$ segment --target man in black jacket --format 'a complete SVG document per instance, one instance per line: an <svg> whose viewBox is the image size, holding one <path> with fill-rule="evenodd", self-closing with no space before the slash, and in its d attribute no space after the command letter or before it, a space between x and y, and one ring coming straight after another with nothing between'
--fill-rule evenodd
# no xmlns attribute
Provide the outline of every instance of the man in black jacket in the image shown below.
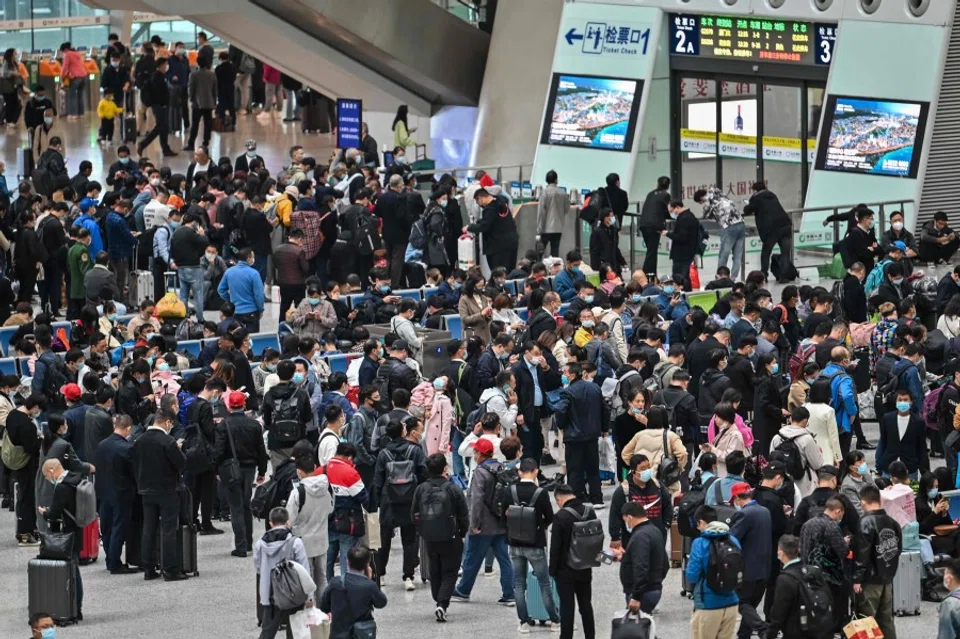
<svg viewBox="0 0 960 639"><path fill-rule="evenodd" d="M220 379L209 379L196 398L186 409L186 426L188 430L188 437L194 438L203 451L207 451L206 459L197 460L188 471L189 488L192 494L193 506L193 521L200 535L214 535L224 533L212 524L211 517L214 496L217 486L217 472L216 457L208 454L214 449L215 437L214 404L227 391L226 384ZM195 519L199 507L200 520Z"/></svg>
<svg viewBox="0 0 960 639"><path fill-rule="evenodd" d="M253 547L253 523L249 497L255 481L257 486L265 481L268 458L259 423L245 414L245 394L239 391L231 391L224 399L230 414L215 426L215 441L212 448L212 465L215 473L220 475L221 483L228 497L234 540L233 556L246 557ZM240 475L228 483L221 469L232 457L238 461Z"/></svg>
<svg viewBox="0 0 960 639"><path fill-rule="evenodd" d="M662 231L666 228L666 222L669 216L668 207L670 200L670 178L662 175L657 182L657 187L646 195L642 208L638 226L646 248L643 271L651 276L657 274L657 262L659 245Z"/></svg>
<svg viewBox="0 0 960 639"><path fill-rule="evenodd" d="M678 370L673 375L667 387L654 395L654 405L661 404L673 411L670 426L678 433L682 433L681 438L688 451L692 452L706 439L701 437L697 399L687 390L691 382L690 374L685 370ZM692 460L695 456L691 455L687 458Z"/></svg>
<svg viewBox="0 0 960 639"><path fill-rule="evenodd" d="M716 405L721 401L724 391L732 386L731 381L725 372L728 361L727 350L719 348L709 352L707 361L708 366L701 377L698 395L698 408L701 424L708 424L713 414Z"/></svg>
<svg viewBox="0 0 960 639"><path fill-rule="evenodd" d="M946 466L950 471L950 476L955 477L957 470L957 452L960 452L960 446L955 444L952 451L947 443L950 433L954 432L953 418L960 403L960 361L954 360L945 367L944 374L948 376L950 380L944 387L937 404L937 415L940 435L945 453Z"/></svg>
<svg viewBox="0 0 960 639"><path fill-rule="evenodd" d="M137 145L137 154L142 156L145 147L149 145L153 140L159 137L164 158L178 155L169 147L168 138L169 119L168 114L170 96L166 78L166 73L168 69L168 60L162 57L156 60L156 69L151 75L145 86L141 90L141 99L144 105L150 107L153 112L155 121L154 127Z"/></svg>
<svg viewBox="0 0 960 639"><path fill-rule="evenodd" d="M555 580L559 597L560 631L560 639L573 639L575 606L579 606L583 631L585 639L595 639L595 624L592 603L592 568L578 569L569 566L569 553L572 542L574 523L586 519L595 519L596 516L591 509L577 498L572 488L565 484L559 484L553 492L558 507L551 530L549 565L550 574Z"/></svg>
<svg viewBox="0 0 960 639"><path fill-rule="evenodd" d="M132 423L129 416L118 416L112 435L100 443L91 455L98 470L95 485L99 506L99 512L106 565L111 574L127 574L137 571L121 561L121 552L128 539L137 491L135 470L133 462L133 446L128 440L132 430Z"/></svg>
<svg viewBox="0 0 960 639"><path fill-rule="evenodd" d="M416 488L412 508L412 517L424 542L431 593L436 606L435 615L438 622L445 622L451 596L454 590L463 554L463 541L468 532L469 522L468 506L463 491L449 480L450 470L443 453L435 453L426 459L428 480Z"/></svg>
<svg viewBox="0 0 960 639"><path fill-rule="evenodd" d="M193 214L188 214L183 219L181 227L174 231L171 238L169 254L172 262L176 263L181 281L181 288L188 292L192 289L197 318L203 318L205 296L205 282L204 275L209 264L206 258L206 249L211 243L206 233L199 217Z"/></svg>
<svg viewBox="0 0 960 639"><path fill-rule="evenodd" d="M508 202L503 195L495 196L482 187L474 193L474 199L482 209L480 219L474 223L464 227L462 231L481 235L484 254L491 269L502 267L509 270L515 267L519 240L516 223Z"/></svg>
<svg viewBox="0 0 960 639"><path fill-rule="evenodd" d="M771 526L771 547L776 548L778 542L783 535L790 531L790 523L788 515L784 508L787 504L777 491L781 488L786 478L786 471L782 461L773 458L763 470L761 482L754 490L753 498L756 502L767 509L770 514ZM764 617L769 619L769 611L774 599L774 593L780 568L780 564L772 560L770 575L764 600Z"/></svg>
<svg viewBox="0 0 960 639"><path fill-rule="evenodd" d="M771 570L770 565L773 558L771 550L771 516L767 509L753 500L753 490L750 485L744 482L738 482L731 487L731 501L737 509L730 526L730 534L739 541L744 555L751 558L746 562L742 584L737 588L741 621L738 632L739 639L749 639L753 633L762 634L766 624L760 618L756 609L765 592L768 578Z"/></svg>
<svg viewBox="0 0 960 639"><path fill-rule="evenodd" d="M156 570L156 546L158 527L162 536L161 548L163 577L165 581L177 581L186 579L177 550L177 531L179 523L180 507L178 492L186 460L182 452L183 440L174 440L169 434L177 417L173 411L158 409L153 423L136 441L133 448L134 465L136 470L138 492L142 496L144 525L141 546L142 555L141 564L144 569L144 580L154 580L160 576Z"/></svg>
<svg viewBox="0 0 960 639"><path fill-rule="evenodd" d="M854 262L847 270L847 274L842 281L841 287L842 293L840 302L842 318L850 322L861 323L867 321L867 301L863 283L866 276L865 266L859 262Z"/></svg>
<svg viewBox="0 0 960 639"><path fill-rule="evenodd" d="M348 569L343 578L330 581L322 595L318 606L324 613L331 613L331 635L337 637L351 636L353 626L356 622L373 620L373 609L386 607L387 599L374 580L371 551L364 546L357 546L350 549L347 554Z"/></svg>
<svg viewBox="0 0 960 639"><path fill-rule="evenodd" d="M754 409L754 391L756 384L753 357L757 349L757 337L749 332L740 337L736 352L730 356L724 373L730 380L731 386L740 392L743 397L737 412L746 419L748 413Z"/></svg>
<svg viewBox="0 0 960 639"><path fill-rule="evenodd" d="M313 419L313 413L308 396L299 383L294 382L295 366L294 361L282 360L277 365L277 375L280 381L265 394L263 402L263 424L268 433L267 447L270 452L270 459L274 467L291 456L296 441L284 438L279 438L276 426L277 421L299 421L301 427L298 431L297 441L305 438L305 425Z"/></svg>
<svg viewBox="0 0 960 639"><path fill-rule="evenodd" d="M667 205L670 215L675 221L674 229L661 232L671 240L670 257L672 261L672 268L671 275L687 279L691 265L699 250L700 238L700 223L691 211L683 205L682 201L676 200Z"/></svg>
<svg viewBox="0 0 960 639"><path fill-rule="evenodd" d="M727 346L719 339L724 336L728 343L730 332L709 320L704 326L703 332L698 339L688 345L685 361L691 376L690 391L695 397L699 396L700 379L709 366L708 362L709 354L713 351L719 349L725 350Z"/></svg>
<svg viewBox="0 0 960 639"><path fill-rule="evenodd" d="M516 422L523 447L522 457L531 457L540 463L545 442L540 424L541 417L547 415L546 392L560 388L561 382L559 371L553 370L547 360L542 355L539 345L533 342L526 342L522 348L523 352L516 364L512 368L516 381L516 389L518 414ZM599 469L596 470L597 491L590 495L602 503L599 487ZM598 444L595 436L592 441L593 447ZM599 456L594 454L593 459L598 463ZM603 419L602 424L606 429L607 420ZM589 474L586 464L582 469ZM584 447L588 448L591 444L587 442Z"/></svg>
<svg viewBox="0 0 960 639"><path fill-rule="evenodd" d="M13 481L19 485L19 498L16 503L17 526L16 531L20 547L34 547L39 545L39 539L37 534L35 485L39 464L41 440L38 435L38 426L37 419L46 406L46 400L43 394L31 394L22 405L9 412L6 421L6 435L13 446L22 450L29 459L24 467L12 471Z"/></svg>
<svg viewBox="0 0 960 639"><path fill-rule="evenodd" d="M781 274L792 270L792 261L793 232L791 220L776 195L768 190L764 182L756 182L753 186L753 194L743 209L743 215L756 215L757 229L762 243L761 256L761 269L766 277L769 271L771 253L774 245L779 245L781 253ZM781 277L781 281L787 281Z"/></svg>
<svg viewBox="0 0 960 639"><path fill-rule="evenodd" d="M395 174L390 177L387 188L378 199L374 209L374 214L383 220L382 233L390 266L391 287L398 290L403 284L403 274L406 247L409 242L412 225L414 221L408 214L406 210L406 198L403 192L403 177Z"/></svg>
<svg viewBox="0 0 960 639"><path fill-rule="evenodd" d="M767 639L776 639L781 632L783 639L820 639L810 637L803 631L800 619L801 605L806 603L801 584L805 578L801 572L803 568L799 555L799 540L794 535L783 535L777 546L777 561L784 567L776 582L775 595L771 599L769 610L766 614L767 628L761 636ZM772 594L768 590L768 597Z"/></svg>
<svg viewBox="0 0 960 639"><path fill-rule="evenodd" d="M651 615L662 597L663 581L669 568L668 560L665 549L665 538L661 530L647 515L645 507L640 502L629 502L622 507L621 515L625 526L632 531L626 546L623 550L613 550L620 561L620 581L628 600L627 607L634 612L640 611Z"/></svg>
<svg viewBox="0 0 960 639"><path fill-rule="evenodd" d="M479 392L493 387L498 374L518 360L512 354L515 344L512 336L504 332L494 338L489 347L479 357L476 369Z"/></svg>
<svg viewBox="0 0 960 639"><path fill-rule="evenodd" d="M824 507L828 499L835 496L844 502L844 512L840 522L844 535L854 535L858 529L860 519L854 506L847 497L840 493L838 489L838 470L832 464L823 466L817 471L818 487L800 502L795 513L793 533L799 535L802 527L811 517L811 511L816 512Z"/></svg>
<svg viewBox="0 0 960 639"><path fill-rule="evenodd" d="M41 469L43 480L52 482L55 486L52 502L50 508L39 506L38 511L46 520L52 524L59 521L59 532L73 534L73 567L75 571L75 584L77 604L77 620L82 620L83 590L82 580L79 567L79 557L83 547L83 531L74 519L74 515L77 511L77 486L82 478L80 473L72 473L63 468L59 459L53 458L45 461Z"/></svg>
<svg viewBox="0 0 960 639"><path fill-rule="evenodd" d="M902 531L900 525L882 509L879 489L875 486L866 484L859 492L864 514L859 523L858 532L854 538L854 569L853 582L854 600L857 613L863 616L873 616L886 639L896 639L896 631L893 613L893 580L898 568L902 545Z"/></svg>
<svg viewBox="0 0 960 639"><path fill-rule="evenodd" d="M409 354L409 347L403 339L397 339L390 345L387 357L383 360L378 369L373 383L380 391L382 399L393 396L394 391L401 389L413 391L419 381L417 373L404 362Z"/></svg>
<svg viewBox="0 0 960 639"><path fill-rule="evenodd" d="M850 264L854 262L859 262L863 264L867 273L871 271L875 264L875 258L883 255L882 249L878 243L874 228L874 212L866 207L856 211L857 225L850 230L846 237L845 263Z"/></svg>

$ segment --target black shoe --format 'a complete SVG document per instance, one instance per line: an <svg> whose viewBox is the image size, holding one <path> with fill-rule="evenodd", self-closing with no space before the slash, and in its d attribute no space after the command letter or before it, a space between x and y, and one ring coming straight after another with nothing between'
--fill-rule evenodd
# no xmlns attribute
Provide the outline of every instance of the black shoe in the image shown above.
<svg viewBox="0 0 960 639"><path fill-rule="evenodd" d="M158 579L161 575L157 571L150 569L144 571L144 581L150 581Z"/></svg>
<svg viewBox="0 0 960 639"><path fill-rule="evenodd" d="M230 552L232 556L237 557L246 558L247 556L247 552L240 550L234 550Z"/></svg>
<svg viewBox="0 0 960 639"><path fill-rule="evenodd" d="M174 157L179 155L179 153L172 150L167 150L162 153L163 157Z"/></svg>
<svg viewBox="0 0 960 639"><path fill-rule="evenodd" d="M207 527L201 527L197 533L202 536L224 534L223 530L211 525Z"/></svg>
<svg viewBox="0 0 960 639"><path fill-rule="evenodd" d="M554 465L558 462L548 453L542 455L541 461L541 465Z"/></svg>
<svg viewBox="0 0 960 639"><path fill-rule="evenodd" d="M925 588L922 592L922 600L929 602L939 603L943 601L943 597L933 588Z"/></svg>
<svg viewBox="0 0 960 639"><path fill-rule="evenodd" d="M865 440L858 440L855 448L859 450L875 450L877 446Z"/></svg>
<svg viewBox="0 0 960 639"><path fill-rule="evenodd" d="M164 573L163 577L164 581L170 582L173 581L180 581L188 579L188 576L181 572L176 573Z"/></svg>
<svg viewBox="0 0 960 639"><path fill-rule="evenodd" d="M140 571L135 568L133 568L127 565L124 565L116 569L108 571L113 575L117 575L134 574Z"/></svg>
<svg viewBox="0 0 960 639"><path fill-rule="evenodd" d="M228 514L224 514L220 516L219 521L222 522L230 522L232 517Z"/></svg>

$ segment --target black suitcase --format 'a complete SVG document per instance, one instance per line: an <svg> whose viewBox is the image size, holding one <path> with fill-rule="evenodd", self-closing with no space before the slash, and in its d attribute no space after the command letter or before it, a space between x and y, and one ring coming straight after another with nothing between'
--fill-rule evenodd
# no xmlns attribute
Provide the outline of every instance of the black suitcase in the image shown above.
<svg viewBox="0 0 960 639"><path fill-rule="evenodd" d="M124 115L121 120L121 135L123 143L137 143L137 134L136 119L135 115Z"/></svg>
<svg viewBox="0 0 960 639"><path fill-rule="evenodd" d="M48 614L59 624L70 624L77 621L78 613L76 574L76 567L73 561L34 559L28 562L28 611L31 616L39 611Z"/></svg>
<svg viewBox="0 0 960 639"><path fill-rule="evenodd" d="M192 525L179 525L177 532L177 546L178 560L182 572L194 575L199 576L197 564L197 533ZM159 537L160 543L156 543L156 564L160 570L163 568L162 557L162 537Z"/></svg>
<svg viewBox="0 0 960 639"><path fill-rule="evenodd" d="M870 361L870 353L869 348L865 347L853 349L853 358L858 360L857 366L852 375L855 387L856 393L863 393L871 388Z"/></svg>

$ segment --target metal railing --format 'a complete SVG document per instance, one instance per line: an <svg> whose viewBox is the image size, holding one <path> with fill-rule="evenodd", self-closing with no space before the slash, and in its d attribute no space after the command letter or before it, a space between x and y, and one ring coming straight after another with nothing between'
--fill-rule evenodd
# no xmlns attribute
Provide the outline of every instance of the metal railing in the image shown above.
<svg viewBox="0 0 960 639"><path fill-rule="evenodd" d="M499 165L442 168L410 171L413 175L420 176L450 174L458 180L462 179L473 178L477 171L483 170L492 176L496 183L502 187L512 181L518 181L523 184L525 174L528 180L532 175L533 163L527 164ZM512 176L516 170L516 180ZM506 182L503 175L507 175Z"/></svg>

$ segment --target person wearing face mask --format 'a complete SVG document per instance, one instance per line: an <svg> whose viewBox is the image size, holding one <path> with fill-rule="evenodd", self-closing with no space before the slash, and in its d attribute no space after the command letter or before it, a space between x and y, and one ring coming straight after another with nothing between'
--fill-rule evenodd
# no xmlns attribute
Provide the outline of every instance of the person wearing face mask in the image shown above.
<svg viewBox="0 0 960 639"><path fill-rule="evenodd" d="M754 394L756 386L756 378L755 362L757 358L757 349L758 341L757 336L751 333L747 333L740 338L737 349L730 355L727 366L723 372L730 380L732 388L738 390L743 397L737 412L745 419L749 412L754 409Z"/></svg>
<svg viewBox="0 0 960 639"><path fill-rule="evenodd" d="M41 442L38 432L37 418L46 405L46 397L41 394L31 394L23 404L8 414L6 422L6 434L19 461L24 464L19 468L13 468L14 464L7 463L12 469L13 481L20 486L20 499L16 501L17 513L17 525L16 530L19 547L38 546L36 498L35 489L41 451Z"/></svg>
<svg viewBox="0 0 960 639"><path fill-rule="evenodd" d="M649 519L645 508L641 503L630 502L624 505L621 513L624 527L630 534L629 540L622 549L614 549L614 555L621 564L620 571L620 580L624 591L628 609L633 612L641 612L651 615L662 597L663 581L669 567L665 547L665 538L659 528Z"/></svg>
<svg viewBox="0 0 960 639"><path fill-rule="evenodd" d="M523 445L523 457L531 457L540 463L544 445L543 431L540 427L540 419L550 414L546 402L546 393L561 387L561 376L558 370L553 369L541 353L540 346L534 342L526 342L522 347L522 353L519 360L511 369L516 380L515 390L517 397L518 414L517 419L518 435ZM591 441L595 448L601 427L589 426L587 421L580 420L584 438L589 433L597 432ZM589 477L591 464L598 464L599 457L596 453L592 458L583 460L583 472ZM598 467L591 480L596 482L596 492L591 494L595 502L602 503L599 488ZM605 411L602 415L598 412L590 417L594 421L600 417L603 431L607 429L609 422L609 417ZM604 412L606 408L599 393L599 386L593 385L601 404ZM591 443L587 441L582 450L590 447ZM590 405L596 410L595 402ZM579 390L573 393L579 396Z"/></svg>
<svg viewBox="0 0 960 639"><path fill-rule="evenodd" d="M904 463L912 480L916 480L920 472L928 472L930 467L926 444L924 420L913 409L914 403L908 390L897 390L894 410L883 415L880 424L880 439L876 461L878 470L887 477L890 464L898 460Z"/></svg>
<svg viewBox="0 0 960 639"><path fill-rule="evenodd" d="M672 268L670 272L676 276L686 276L699 249L700 243L700 223L691 211L680 200L670 201L667 207L670 215L675 221L672 230L659 232L671 240L670 258L672 262Z"/></svg>
<svg viewBox="0 0 960 639"><path fill-rule="evenodd" d="M566 264L564 269L554 278L554 289L560 297L562 302L570 302L577 296L578 292L575 287L576 283L586 279L584 274L581 270L582 260L581 252L575 249L568 252L566 256Z"/></svg>
<svg viewBox="0 0 960 639"><path fill-rule="evenodd" d="M260 318L264 310L265 299L263 282L253 266L255 256L251 250L245 248L238 251L238 263L227 270L218 288L218 293L224 300L234 304L236 311L236 317L250 333L260 332Z"/></svg>
<svg viewBox="0 0 960 639"><path fill-rule="evenodd" d="M619 232L616 222L616 217L613 210L609 208L605 208L600 211L597 221L590 238L590 266L594 271L598 271L603 263L618 271L627 264L619 248Z"/></svg>
<svg viewBox="0 0 960 639"><path fill-rule="evenodd" d="M879 246L874 228L874 212L866 207L856 211L857 225L847 233L844 257L845 265L849 266L856 262L862 263L868 272L874 268L876 258L885 254L884 250Z"/></svg>
<svg viewBox="0 0 960 639"><path fill-rule="evenodd" d="M431 192L426 210L422 216L424 233L422 239L422 263L428 267L438 268L442 272L447 272L451 264L450 256L448 255L445 240L447 233L447 221L445 209L449 200L449 191L439 187ZM412 231L412 239L415 231Z"/></svg>
<svg viewBox="0 0 960 639"><path fill-rule="evenodd" d="M210 241L199 218L194 213L183 217L183 224L174 230L171 237L169 255L172 262L177 265L180 282L180 298L188 301L192 290L194 306L198 318L202 319L206 302L205 286L208 272L216 258L216 249L210 246ZM213 253L214 261L208 258L209 253Z"/></svg>
<svg viewBox="0 0 960 639"><path fill-rule="evenodd" d="M76 621L82 621L83 587L79 566L79 557L83 547L83 529L75 522L71 513L77 513L77 487L82 478L81 473L69 471L63 467L58 459L54 458L44 462L40 471L45 484L51 488L52 498L49 506L39 506L37 511L50 526L59 532L72 535L73 541L72 553L75 572L75 585L77 605Z"/></svg>
<svg viewBox="0 0 960 639"><path fill-rule="evenodd" d="M42 121L32 131L33 135L31 145L34 153L34 157L38 159L37 167L38 171L41 166L40 160L49 149L57 149L61 158L60 164L66 156L65 136L56 116L56 112L52 106L48 106L43 110ZM67 179L64 185L69 184L69 175ZM56 145L53 140L57 140Z"/></svg>
<svg viewBox="0 0 960 639"><path fill-rule="evenodd" d="M661 292L654 300L658 308L660 314L666 320L671 321L685 316L690 312L690 308L686 301L682 298L680 289L676 284L673 276L665 275L661 280L662 287Z"/></svg>
<svg viewBox="0 0 960 639"><path fill-rule="evenodd" d="M214 450L216 437L215 410L222 394L226 393L227 387L222 379L209 379L193 402L187 407L185 436L187 451L200 450L200 454L187 456L188 487L192 493L194 506L193 521L200 535L215 535L224 532L212 525L212 508L217 482L218 456L208 454ZM196 509L200 511L200 520L196 519ZM160 367L165 362L161 359L156 366Z"/></svg>
<svg viewBox="0 0 960 639"><path fill-rule="evenodd" d="M960 635L960 560L953 559L948 562L944 572L942 583L949 594L941 603L939 615L939 625L937 639L954 639Z"/></svg>
<svg viewBox="0 0 960 639"><path fill-rule="evenodd" d="M321 294L321 288L316 284L311 283L304 298L300 301L292 318L291 324L297 334L303 337L310 337L319 340L325 332L337 326L337 318L335 310L329 301L322 299Z"/></svg>
<svg viewBox="0 0 960 639"><path fill-rule="evenodd" d="M93 459L100 469L96 477L96 489L106 566L112 575L133 573L138 571L121 560L122 552L130 537L136 497L136 476L133 461L133 445L129 440L132 433L132 423L128 416L118 415L112 426L112 432L96 447Z"/></svg>
<svg viewBox="0 0 960 639"><path fill-rule="evenodd" d="M837 629L835 620L846 619L847 599L846 593L838 593L825 573L803 560L802 541L793 535L785 535L780 540L776 549L776 563L783 566L781 573L776 582L776 596L768 592L771 604L767 619L768 623L765 633L759 635L764 639L774 639L778 636L788 639L807 639L833 635L833 630ZM830 586L830 591L834 595L833 602L834 619L807 618L812 613L802 605L808 603L808 590L814 588L819 589ZM830 629L827 635L810 633L818 629Z"/></svg>
<svg viewBox="0 0 960 639"><path fill-rule="evenodd" d="M839 435L835 410L829 405L831 400L830 381L823 379L817 379L810 385L809 398L803 405L811 415L806 429L816 440L822 452L823 461L828 464L832 463L839 468L845 453ZM849 438L845 438L846 444L849 448Z"/></svg>
<svg viewBox="0 0 960 639"><path fill-rule="evenodd" d="M725 348L719 347L707 352L703 368L697 370L700 374L697 392L698 404L698 409L701 419L701 423L708 423L713 415L716 405L720 402L724 392L733 385L725 370L728 364L728 354ZM694 359L691 355L691 378L696 374L692 363Z"/></svg>
<svg viewBox="0 0 960 639"><path fill-rule="evenodd" d="M77 454L67 435L69 426L62 414L55 413L48 416L47 425L43 433L40 461L41 467L46 460L57 459L66 470L80 475L90 475L96 471L95 465L81 460ZM53 498L53 490L42 481L42 477L38 476L36 484L37 488L36 505L49 507ZM46 522L40 521L41 531L45 532L48 528Z"/></svg>
<svg viewBox="0 0 960 639"><path fill-rule="evenodd" d="M574 287L576 292L576 296L572 300L569 305L568 310L578 315L582 315L585 311L592 310L593 307L597 306L595 298L596 290L594 284L586 280L582 280L575 283Z"/></svg>
<svg viewBox="0 0 960 639"><path fill-rule="evenodd" d="M179 499L176 493L187 461L182 451L183 439L175 440L169 434L177 417L173 412L166 409L157 409L153 423L135 442L133 448L133 459L137 480L137 487L143 502L144 527L141 546L142 554L141 565L144 569L144 579L148 581L160 578L156 564L156 547L158 531L163 537L160 545L162 570L165 581L177 581L186 579L177 551L177 530L179 519Z"/></svg>
<svg viewBox="0 0 960 639"><path fill-rule="evenodd" d="M629 544L631 532L624 524L622 512L626 503L638 503L644 507L647 517L665 538L673 519L673 508L667 505L671 503L669 492L658 481L649 459L643 453L631 456L629 463L630 472L613 493L610 508L608 527L610 538L610 548L616 551L621 550Z"/></svg>
<svg viewBox="0 0 960 639"><path fill-rule="evenodd" d="M738 639L748 639L754 633L762 635L766 625L759 615L756 609L763 597L771 570L770 566L773 556L771 544L772 534L772 525L769 511L753 499L753 490L750 485L740 481L731 488L731 500L737 511L731 521L730 534L739 541L744 555L751 558L745 564L742 584L737 589L741 622L737 633Z"/></svg>
<svg viewBox="0 0 960 639"><path fill-rule="evenodd" d="M303 386L306 380L303 373L297 373L295 364L289 360L281 360L277 366L277 375L280 381L266 392L263 401L263 418L264 428L268 431L267 447L270 453L271 463L275 465L290 457L294 444L306 437L305 427L313 418L310 400Z"/></svg>

